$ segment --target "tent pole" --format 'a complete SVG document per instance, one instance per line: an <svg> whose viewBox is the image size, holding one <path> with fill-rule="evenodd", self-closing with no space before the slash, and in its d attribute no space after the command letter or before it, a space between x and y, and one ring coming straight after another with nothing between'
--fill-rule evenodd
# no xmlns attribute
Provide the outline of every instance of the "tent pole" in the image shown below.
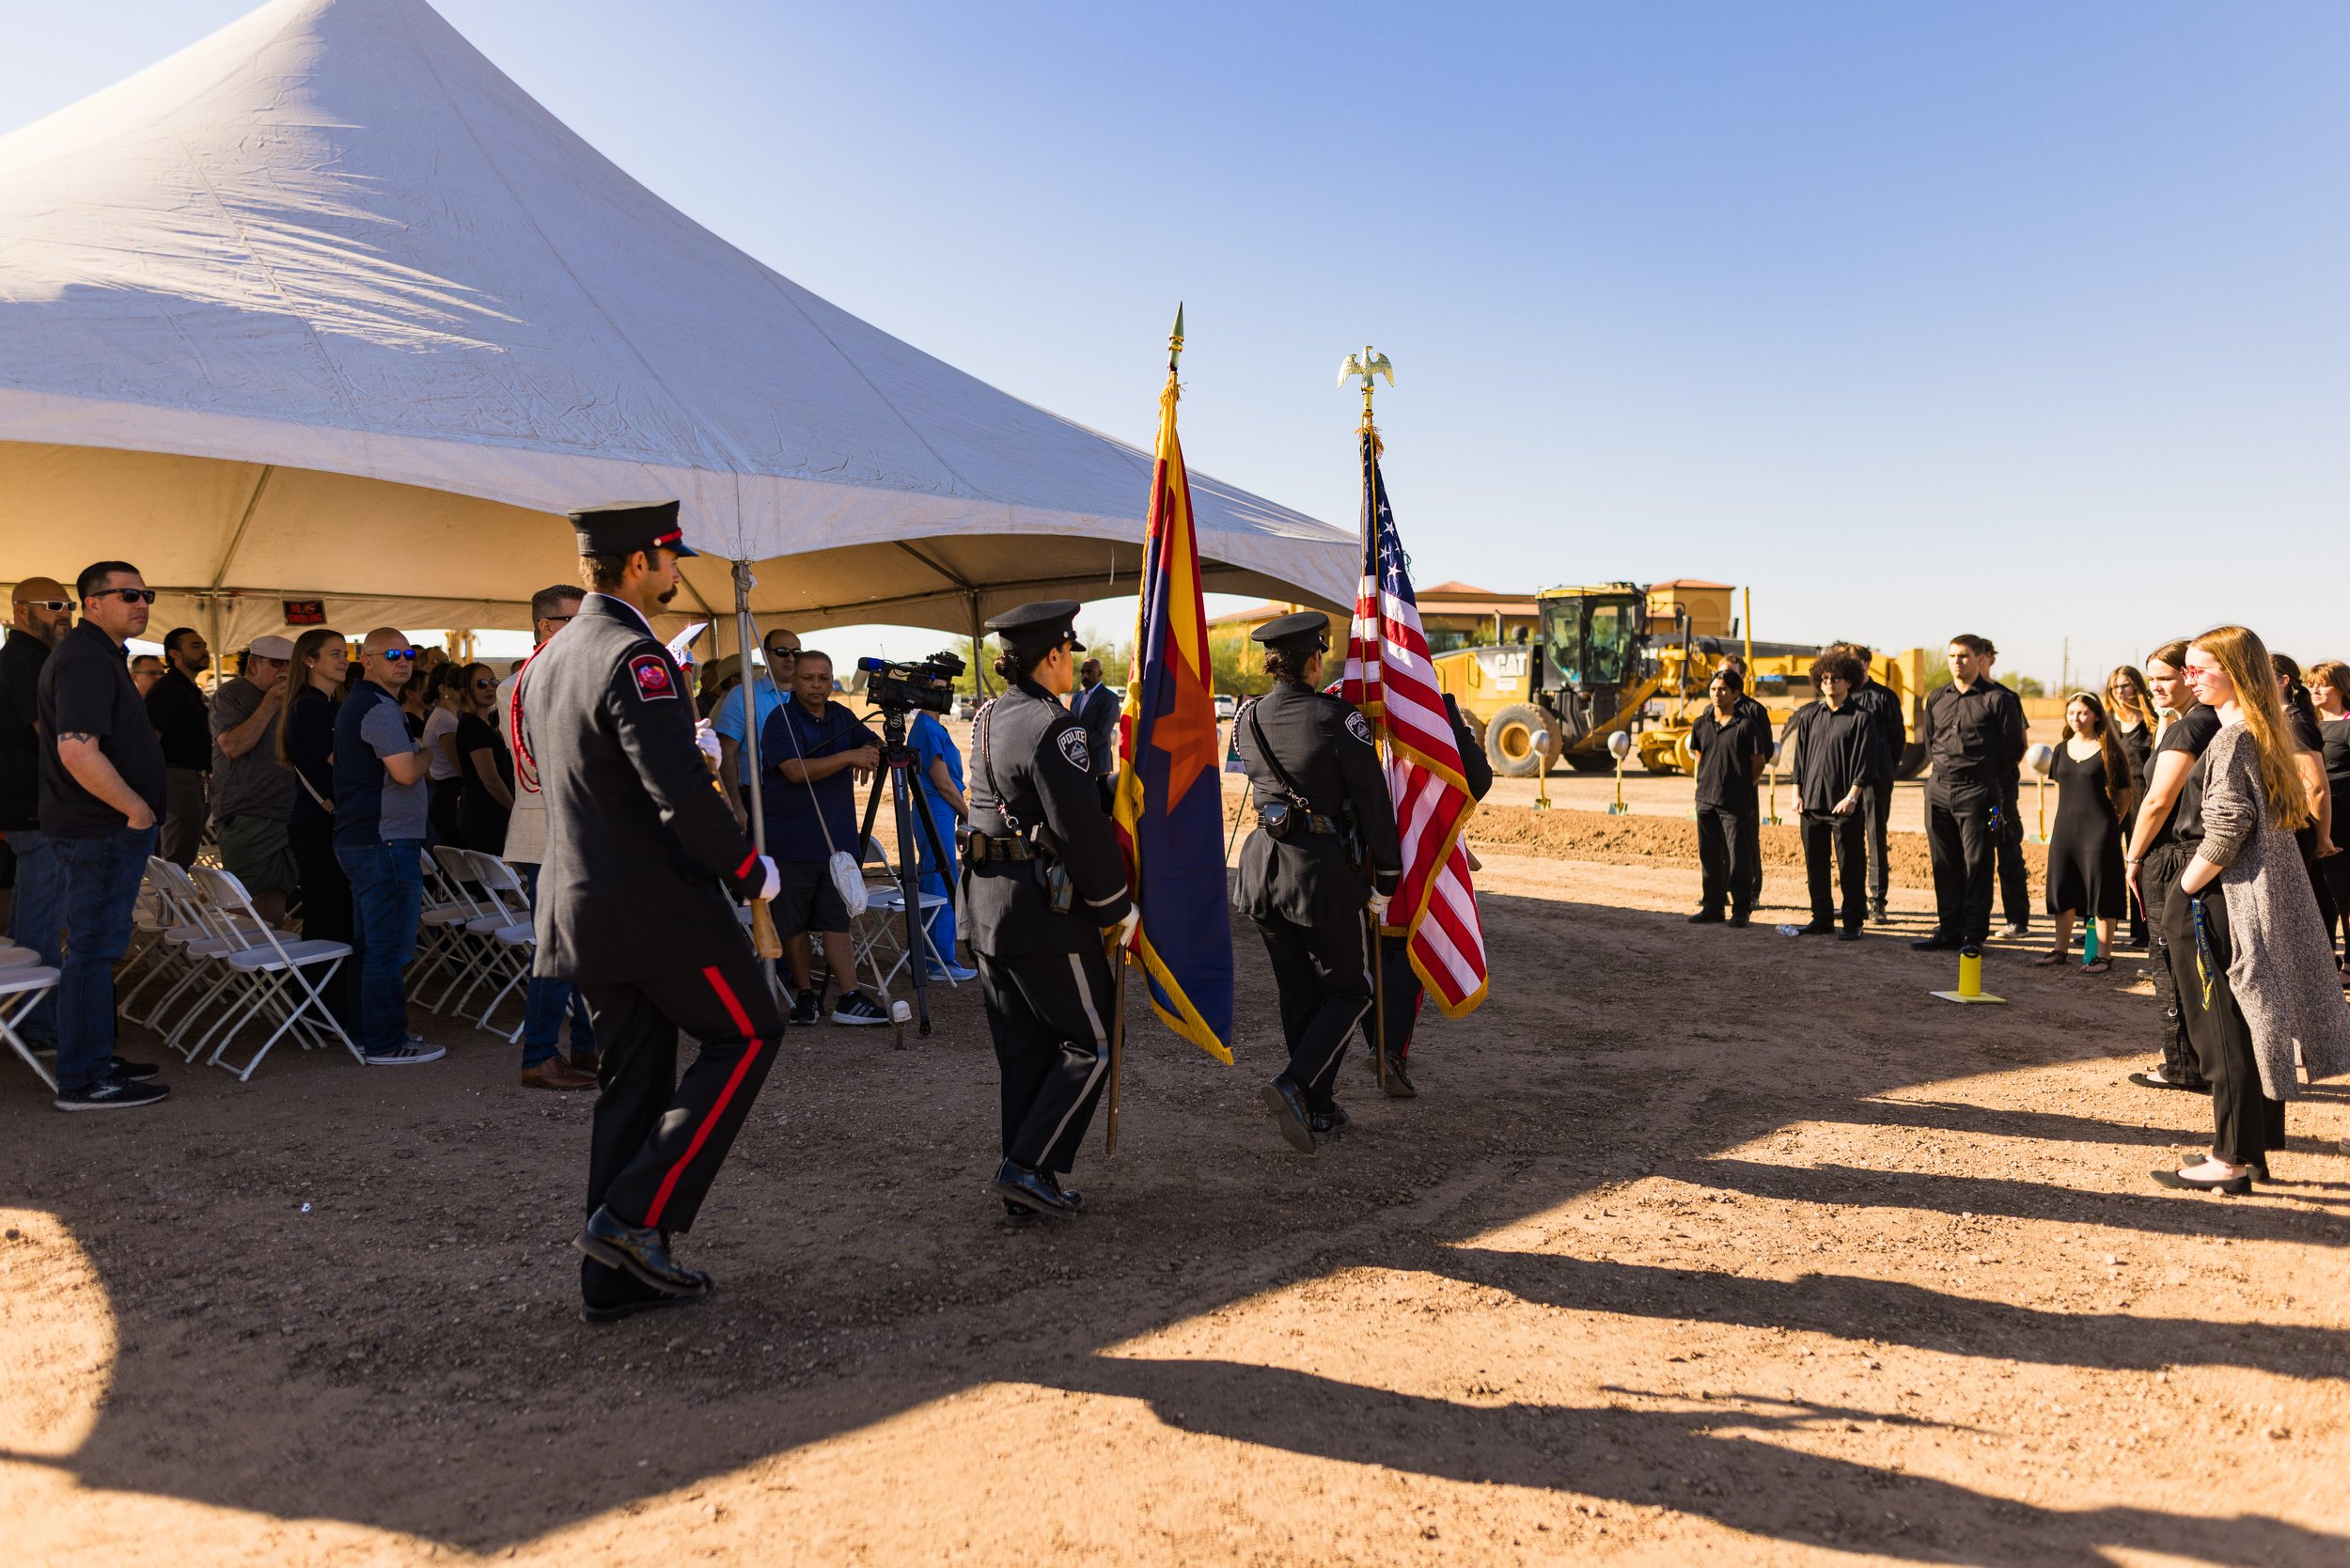
<svg viewBox="0 0 2350 1568"><path fill-rule="evenodd" d="M748 799L752 841L762 855L767 850L761 791L761 769L760 763L758 709L750 654L757 643L757 631L750 605L750 589L756 585L749 560L737 560L730 563L735 594L735 627L741 661L741 689L744 705L744 734L741 750L749 776Z"/></svg>
<svg viewBox="0 0 2350 1568"><path fill-rule="evenodd" d="M975 588L966 594L969 616L972 651L971 664L975 681L975 695L982 699L990 694L983 654L983 630L979 614L979 593Z"/></svg>

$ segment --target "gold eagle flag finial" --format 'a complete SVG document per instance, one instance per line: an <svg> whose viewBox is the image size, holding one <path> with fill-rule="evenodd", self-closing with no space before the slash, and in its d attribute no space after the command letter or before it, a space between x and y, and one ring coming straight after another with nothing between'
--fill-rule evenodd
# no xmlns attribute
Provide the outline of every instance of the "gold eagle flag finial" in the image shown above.
<svg viewBox="0 0 2350 1568"><path fill-rule="evenodd" d="M1339 380L1342 387L1349 380L1359 378L1363 402L1363 431L1373 430L1372 414L1374 384L1378 377L1385 376L1391 388L1395 384L1393 366L1387 356L1367 344L1359 354L1349 354L1342 365Z"/></svg>

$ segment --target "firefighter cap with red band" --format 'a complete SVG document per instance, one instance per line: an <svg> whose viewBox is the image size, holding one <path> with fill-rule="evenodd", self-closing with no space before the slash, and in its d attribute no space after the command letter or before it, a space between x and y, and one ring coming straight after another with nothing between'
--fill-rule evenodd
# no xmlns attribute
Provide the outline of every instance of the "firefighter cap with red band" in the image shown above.
<svg viewBox="0 0 2350 1568"><path fill-rule="evenodd" d="M635 552L666 548L680 557L691 557L698 554L684 543L679 520L680 503L675 500L654 502L611 503L572 511L568 515L576 532L581 556L627 556Z"/></svg>

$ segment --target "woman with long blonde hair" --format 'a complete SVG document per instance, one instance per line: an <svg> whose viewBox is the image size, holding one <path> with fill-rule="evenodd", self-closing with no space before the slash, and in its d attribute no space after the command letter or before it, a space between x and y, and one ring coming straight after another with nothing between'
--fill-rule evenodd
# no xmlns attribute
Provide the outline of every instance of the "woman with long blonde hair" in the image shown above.
<svg viewBox="0 0 2350 1568"><path fill-rule="evenodd" d="M2177 838L2195 848L2161 917L2165 938L2183 962L2178 977L2182 1017L2213 1090L2214 1145L2184 1168L2154 1171L2156 1182L2174 1188L2243 1194L2255 1179L2268 1180L2268 1154L2284 1144L2284 1102L2302 1092L2295 1057L2312 1081L2350 1071L2350 1009L2344 1008L2317 904L2294 836L2312 816L2295 759L2297 752L2267 651L2255 633L2228 625L2195 637L2186 652L2185 678L2222 722L2179 802Z"/></svg>

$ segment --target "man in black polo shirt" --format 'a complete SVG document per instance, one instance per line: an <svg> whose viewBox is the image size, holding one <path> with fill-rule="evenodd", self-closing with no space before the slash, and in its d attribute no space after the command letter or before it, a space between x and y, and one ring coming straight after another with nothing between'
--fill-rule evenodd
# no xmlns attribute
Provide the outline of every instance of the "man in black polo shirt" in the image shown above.
<svg viewBox="0 0 2350 1568"><path fill-rule="evenodd" d="M1876 725L1870 715L1848 700L1863 671L1857 660L1844 652L1829 651L1814 662L1810 678L1821 698L1797 712L1789 725L1795 746L1796 800L1813 917L1803 934L1835 933L1841 942L1858 939L1863 919L1866 794L1890 769ZM1830 853L1835 861L1841 902L1831 890Z"/></svg>
<svg viewBox="0 0 2350 1568"><path fill-rule="evenodd" d="M196 678L211 666L211 652L203 637L192 628L180 627L166 634L164 641L166 669L146 695L146 712L161 742L166 771L166 795L158 855L184 868L195 864L209 816L209 784L212 755L209 703Z"/></svg>
<svg viewBox="0 0 2350 1568"><path fill-rule="evenodd" d="M1863 645L1839 643L1832 650L1851 655L1857 663L1861 677L1849 697L1850 704L1867 714L1875 728L1888 764L1880 781L1870 788L1863 800L1868 857L1868 888L1871 920L1880 924L1887 921L1889 881L1887 837L1894 783L1894 770L1908 743L1901 703L1884 684L1872 680L1872 651Z"/></svg>
<svg viewBox="0 0 2350 1568"><path fill-rule="evenodd" d="M1992 647L1986 639L1967 633L1953 639L1946 649L1952 680L1928 696L1920 729L1932 770L1927 791L1927 821L1936 901L1936 930L1912 946L1919 950L1980 948L1989 935L1997 839L2006 828L2008 793L2028 743L2022 706L2013 693L1985 678Z"/></svg>
<svg viewBox="0 0 2350 1568"><path fill-rule="evenodd" d="M0 654L0 834L7 838L0 849L0 886L11 886L6 933L10 943L36 951L39 964L55 968L61 962L64 886L62 871L39 825L39 744L38 719L39 679L53 648L70 629L75 602L62 585L47 577L30 577L16 585L11 595L12 625ZM44 996L20 1026L19 1034L35 1045L55 1047L55 995Z"/></svg>
<svg viewBox="0 0 2350 1568"><path fill-rule="evenodd" d="M1773 747L1767 712L1745 699L1743 676L1725 667L1709 682L1710 706L1694 721L1687 744L1697 758L1695 792L1702 886L1700 910L1689 921L1700 924L1722 922L1727 903L1729 925L1747 926L1760 882L1758 784Z"/></svg>
<svg viewBox="0 0 2350 1568"><path fill-rule="evenodd" d="M85 570L76 583L85 619L62 638L41 670L39 698L40 734L40 827L65 875L65 954L57 994L56 1108L69 1111L130 1107L158 1103L167 1095L151 1066L126 1062L114 1055L116 1011L113 964L128 949L133 908L164 799L164 757L126 667L123 644L146 629L153 595L129 563L104 560Z"/></svg>

